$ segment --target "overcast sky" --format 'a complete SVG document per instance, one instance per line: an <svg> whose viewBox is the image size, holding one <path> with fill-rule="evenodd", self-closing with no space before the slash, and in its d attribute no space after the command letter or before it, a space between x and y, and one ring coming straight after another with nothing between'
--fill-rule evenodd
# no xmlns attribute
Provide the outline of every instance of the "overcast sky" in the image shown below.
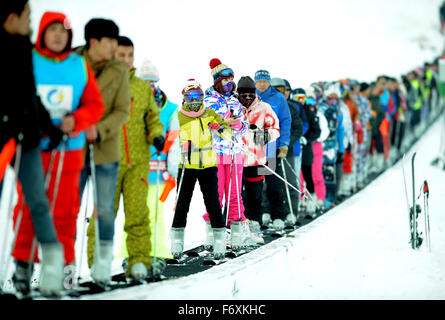
<svg viewBox="0 0 445 320"><path fill-rule="evenodd" d="M273 77L287 78L293 87L304 87L317 80L331 80L349 77L364 81L372 80L381 73L397 76L404 73L436 55L442 48L437 47L438 32L431 32L439 29L438 8L442 0L315 0L307 1L273 0L227 0L223 1L195 0L31 0L32 24L36 34L40 18L45 10L60 11L68 15L74 30L74 45L84 44L83 27L93 16L113 19L119 25L121 34L130 37L135 45L135 67L139 66L145 58L150 59L159 69L162 87L177 103L183 86L188 78L194 77L206 88L212 84L209 62L214 56L234 70L236 82L243 75L253 76L257 69L268 69ZM430 20L429 29L418 29L418 37L411 32L408 39L405 30L414 26L424 19ZM420 50L418 45L421 41L435 44L435 49ZM388 34L388 29L399 34L395 37L401 41L394 41L394 34ZM408 49L411 55L403 54Z"/></svg>

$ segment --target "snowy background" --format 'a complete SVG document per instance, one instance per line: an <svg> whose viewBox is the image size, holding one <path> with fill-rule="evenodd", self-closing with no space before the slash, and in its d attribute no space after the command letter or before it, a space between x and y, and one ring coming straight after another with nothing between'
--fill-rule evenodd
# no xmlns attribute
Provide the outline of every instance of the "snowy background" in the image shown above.
<svg viewBox="0 0 445 320"><path fill-rule="evenodd" d="M69 15L74 31L74 46L83 44L83 26L92 17L114 18L121 30L121 34L129 36L135 43L136 56L135 65L139 66L145 58L150 58L160 71L162 88L174 102L181 102L180 92L186 79L194 76L205 88L212 84L208 62L215 57L234 69L237 81L243 75L253 76L256 70L264 68L270 71L272 77L286 77L294 87L305 87L313 81L338 79L348 77L371 82L379 73L396 77L436 57L443 49L443 37L439 34L438 9L442 0L374 0L258 1L150 1L146 0L108 1L31 0L33 30L37 30L41 15L47 10L61 11ZM442 203L445 196L445 173L428 165L439 150L443 122L439 120L411 150L417 152L417 190L425 178L430 184L430 216L432 245L431 253L425 245L417 252L409 246L408 217L400 162L358 194L310 224L295 231L293 237L280 239L238 259L193 276L96 296L91 298L125 299L445 299L445 214ZM201 244L205 237L202 215L204 208L201 195L196 187L186 232L186 248ZM0 210L0 248L4 248L3 234L11 225L7 219L7 195L11 189L12 173L8 170ZM174 195L172 191L165 207L166 225L172 225ZM123 212L121 206L116 223L115 243L120 244ZM82 235L86 201L84 196L78 222L78 234ZM84 257L81 276L89 277ZM120 259L116 258L113 266L117 272L120 267ZM76 241L77 255L81 254L81 241ZM407 175L410 168L406 163Z"/></svg>

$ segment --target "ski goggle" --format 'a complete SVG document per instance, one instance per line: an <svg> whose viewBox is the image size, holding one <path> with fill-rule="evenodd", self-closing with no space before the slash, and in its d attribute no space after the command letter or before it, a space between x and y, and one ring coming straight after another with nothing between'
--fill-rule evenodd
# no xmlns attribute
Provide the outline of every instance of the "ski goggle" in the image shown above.
<svg viewBox="0 0 445 320"><path fill-rule="evenodd" d="M278 87L274 87L281 92L283 94L284 94L285 88L284 87L280 87L276 86Z"/></svg>
<svg viewBox="0 0 445 320"><path fill-rule="evenodd" d="M297 94L296 97L296 101L297 101L304 105L306 101L306 96L303 94Z"/></svg>
<svg viewBox="0 0 445 320"><path fill-rule="evenodd" d="M217 73L217 75L216 75L218 79L230 77L234 77L234 73L232 69L225 69Z"/></svg>
<svg viewBox="0 0 445 320"><path fill-rule="evenodd" d="M189 102L200 101L203 99L203 95L202 91L198 90L193 90L186 92L184 96L185 100Z"/></svg>
<svg viewBox="0 0 445 320"><path fill-rule="evenodd" d="M306 100L306 104L309 105L313 106L314 105L316 104L316 100L313 98L307 98Z"/></svg>

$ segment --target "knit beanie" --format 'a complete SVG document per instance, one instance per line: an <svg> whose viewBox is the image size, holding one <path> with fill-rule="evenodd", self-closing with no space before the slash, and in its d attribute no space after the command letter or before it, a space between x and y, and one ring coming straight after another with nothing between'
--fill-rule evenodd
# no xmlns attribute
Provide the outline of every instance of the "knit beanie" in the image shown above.
<svg viewBox="0 0 445 320"><path fill-rule="evenodd" d="M214 80L214 83L218 83L217 82L230 77L234 77L234 73L233 70L224 64L222 64L220 60L216 58L215 58L210 61L209 65L211 69L211 74Z"/></svg>
<svg viewBox="0 0 445 320"><path fill-rule="evenodd" d="M158 69L156 67L150 60L146 59L145 59L142 64L137 73L138 77L139 77L145 81L151 81L156 82L160 80Z"/></svg>
<svg viewBox="0 0 445 320"><path fill-rule="evenodd" d="M256 83L259 80L263 80L270 81L271 79L269 72L265 70L258 70L255 74L255 75L254 79Z"/></svg>
<svg viewBox="0 0 445 320"><path fill-rule="evenodd" d="M250 76L242 76L238 82L237 87L237 91L239 94L248 93L255 93L256 91L255 83Z"/></svg>

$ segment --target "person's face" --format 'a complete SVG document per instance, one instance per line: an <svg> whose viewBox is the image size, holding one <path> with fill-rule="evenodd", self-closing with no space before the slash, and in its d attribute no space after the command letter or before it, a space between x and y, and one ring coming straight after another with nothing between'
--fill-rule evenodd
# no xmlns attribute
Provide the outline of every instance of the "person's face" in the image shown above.
<svg viewBox="0 0 445 320"><path fill-rule="evenodd" d="M287 100L288 100L291 92L291 89L289 87L285 87L284 91L284 95L286 99Z"/></svg>
<svg viewBox="0 0 445 320"><path fill-rule="evenodd" d="M118 46L114 56L115 58L124 62L129 70L133 69L134 63L134 48L130 46L125 46L119 45L121 46Z"/></svg>
<svg viewBox="0 0 445 320"><path fill-rule="evenodd" d="M221 84L223 85L227 84L227 83L232 81L233 82L234 77L228 77L230 78L225 78L221 80Z"/></svg>
<svg viewBox="0 0 445 320"><path fill-rule="evenodd" d="M257 90L261 91L259 92L264 92L268 89L270 85L269 81L265 80L258 80L255 84Z"/></svg>
<svg viewBox="0 0 445 320"><path fill-rule="evenodd" d="M69 31L64 28L63 24L59 22L56 22L51 24L46 28L44 36L44 40L45 47L51 51L56 53L60 53L64 50L67 45L69 36Z"/></svg>
<svg viewBox="0 0 445 320"><path fill-rule="evenodd" d="M31 34L30 21L31 23L30 16L31 11L28 2L24 8L24 9L20 15L14 14L16 13L11 13L8 17L5 23L6 24L5 29L6 31L12 34L18 34L24 36L28 36Z"/></svg>
<svg viewBox="0 0 445 320"><path fill-rule="evenodd" d="M91 39L91 49L93 49L96 55L100 61L107 61L111 60L114 56L117 49L117 39L110 38L106 37L101 37L100 41L96 39Z"/></svg>

